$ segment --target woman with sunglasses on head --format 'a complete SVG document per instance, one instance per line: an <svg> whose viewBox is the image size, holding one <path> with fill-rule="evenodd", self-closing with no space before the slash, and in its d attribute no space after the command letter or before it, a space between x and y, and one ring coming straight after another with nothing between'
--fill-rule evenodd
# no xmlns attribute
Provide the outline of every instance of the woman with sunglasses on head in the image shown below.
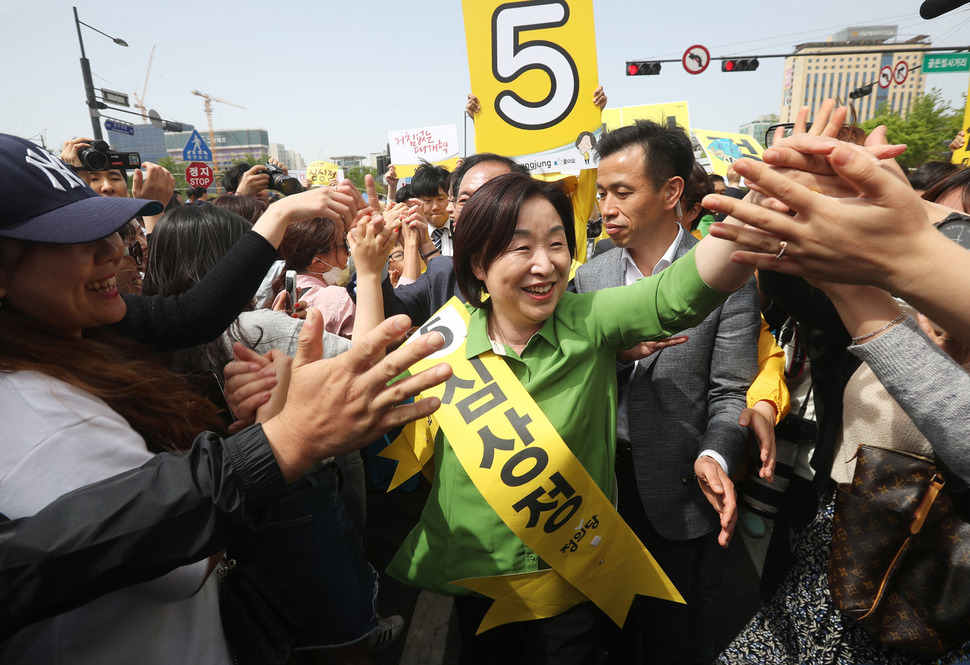
<svg viewBox="0 0 970 665"><path fill-rule="evenodd" d="M321 217L315 217L296 222L288 228L279 247L279 252L285 263L283 270L274 282L273 289L276 294L284 293L285 272L291 270L296 272L297 300L322 311L326 331L349 338L353 332L355 305L345 287L350 273L348 268L349 250L343 223Z"/></svg>

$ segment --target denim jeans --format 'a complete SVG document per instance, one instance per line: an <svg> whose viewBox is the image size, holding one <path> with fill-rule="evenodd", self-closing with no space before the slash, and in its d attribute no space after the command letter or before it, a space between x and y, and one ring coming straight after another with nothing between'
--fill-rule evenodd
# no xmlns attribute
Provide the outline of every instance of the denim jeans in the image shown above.
<svg viewBox="0 0 970 665"><path fill-rule="evenodd" d="M240 564L257 570L259 580L300 628L294 638L297 648L345 645L368 637L377 627L375 604L377 589L376 572L365 559L359 533L341 498L341 475L338 464L331 462L309 473L292 485L288 494L269 506L265 523L258 529L251 530L243 545L228 552Z"/></svg>

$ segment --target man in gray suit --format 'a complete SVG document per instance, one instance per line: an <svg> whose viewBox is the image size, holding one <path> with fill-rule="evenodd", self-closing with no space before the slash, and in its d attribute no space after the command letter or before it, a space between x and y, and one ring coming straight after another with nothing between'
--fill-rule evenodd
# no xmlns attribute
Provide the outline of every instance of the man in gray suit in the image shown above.
<svg viewBox="0 0 970 665"><path fill-rule="evenodd" d="M748 387L757 372L757 344L760 322L756 288L753 279L696 327L682 332L686 338L639 349L652 352L631 366L621 367L621 399L618 411L617 472L619 511L687 600L687 606L641 597L622 634L607 639L611 663L638 663L637 635L639 631L648 663L710 662L714 655L718 594L721 584L721 547L727 546L736 521L735 491L729 477L744 456L746 432L738 423ZM682 129L641 121L605 134L596 147L601 155L597 183L604 228L617 247L579 267L574 281L579 293L624 285L659 272L684 255L698 242L679 225L681 195L694 161L690 140Z"/></svg>

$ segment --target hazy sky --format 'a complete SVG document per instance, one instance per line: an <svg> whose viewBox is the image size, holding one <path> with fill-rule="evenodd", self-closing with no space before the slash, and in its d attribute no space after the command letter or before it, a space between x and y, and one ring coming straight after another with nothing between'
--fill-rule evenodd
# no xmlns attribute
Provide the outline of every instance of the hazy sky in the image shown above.
<svg viewBox="0 0 970 665"><path fill-rule="evenodd" d="M457 123L460 142L463 136L463 105L470 86L460 0L424 0L420 2L357 1L209 2L169 1L97 2L77 1L80 20L130 43L126 49L81 26L96 86L141 95L152 45L156 48L147 87L146 104L168 118L206 127L202 99L191 94L193 88L247 108L213 104L216 129L263 127L273 141L300 152L307 161L343 154L364 154L383 150L389 130ZM628 59L677 58L692 44L705 44L714 56L791 52L795 44L823 39L848 25L897 24L901 39L928 33L935 46L970 45L970 5L928 22L918 18L919 0L815 0L809 3L754 0L743 2L594 0L599 77L609 96L609 107L688 100L693 126L731 131L760 115L780 111L783 59L762 60L758 72L723 74L715 61L704 75L690 76L676 63L665 64L660 76L626 77L624 64ZM66 138L90 135L79 63L79 49L70 2L0 0L0 40L4 53L0 99L0 130L59 146ZM968 89L968 74L931 74L926 87L938 87L957 106Z"/></svg>

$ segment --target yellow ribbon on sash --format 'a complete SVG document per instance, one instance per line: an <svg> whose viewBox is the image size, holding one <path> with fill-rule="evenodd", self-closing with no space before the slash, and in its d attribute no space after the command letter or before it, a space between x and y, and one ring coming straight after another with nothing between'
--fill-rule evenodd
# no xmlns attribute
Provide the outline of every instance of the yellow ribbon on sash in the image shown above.
<svg viewBox="0 0 970 665"><path fill-rule="evenodd" d="M423 472L429 481L433 481L433 453L435 436L438 430L437 420L431 417L406 424L399 435L387 447L379 452L378 456L397 461L394 473L388 487L388 492L392 491L419 472Z"/></svg>
<svg viewBox="0 0 970 665"><path fill-rule="evenodd" d="M490 350L471 360L464 357L469 313L455 297L421 328L421 334L438 331L445 336L445 347L410 369L416 373L443 361L450 363L454 374L447 382L422 394L442 399L434 420L444 430L460 463L481 494L506 525L551 568L535 572L467 579L451 582L495 599L477 632L509 622L554 616L589 598L621 627L636 593L684 603L682 596L606 497L505 362ZM433 456L434 426L424 421L409 429L381 454L399 461L394 487L427 465Z"/></svg>

